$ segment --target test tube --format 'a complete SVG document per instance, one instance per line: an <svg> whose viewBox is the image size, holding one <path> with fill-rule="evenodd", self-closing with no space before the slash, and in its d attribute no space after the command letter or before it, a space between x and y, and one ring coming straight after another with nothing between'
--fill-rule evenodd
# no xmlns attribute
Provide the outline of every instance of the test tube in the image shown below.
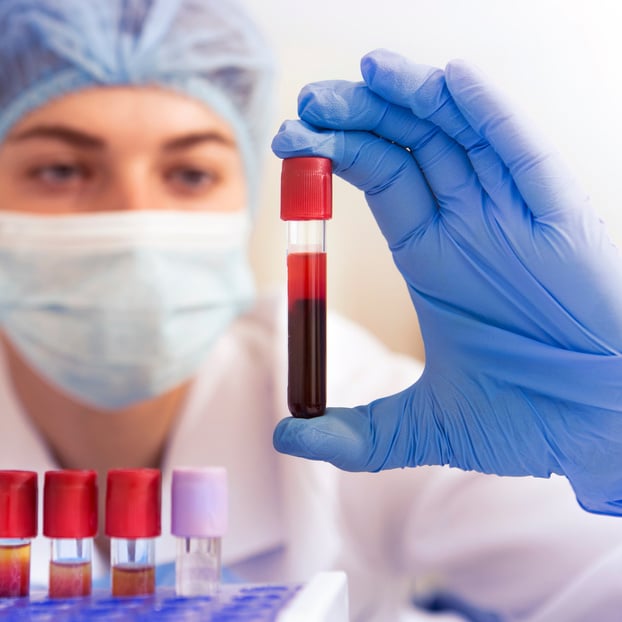
<svg viewBox="0 0 622 622"><path fill-rule="evenodd" d="M161 534L161 475L158 469L116 469L108 472L106 495L106 535L111 538L111 551L112 595L116 597L131 597L149 595L155 593L155 538Z"/></svg>
<svg viewBox="0 0 622 622"><path fill-rule="evenodd" d="M71 598L91 595L92 586L92 539L97 533L98 516L97 511L97 473L91 470L46 471L44 481L44 497L43 534L51 539L51 552L49 568L49 597L54 598Z"/></svg>
<svg viewBox="0 0 622 622"><path fill-rule="evenodd" d="M32 471L2 470L0 474L0 598L14 598L28 596L30 587L30 573L31 539L37 535L37 473Z"/></svg>
<svg viewBox="0 0 622 622"><path fill-rule="evenodd" d="M326 220L332 218L332 164L329 159L317 157L298 157L284 160L282 165L281 186L281 218L287 222L288 338L288 408L293 416L307 418L324 414L326 403Z"/></svg>
<svg viewBox="0 0 622 622"><path fill-rule="evenodd" d="M228 494L226 469L221 467L205 467L203 468L178 468L173 471L171 516L172 534L177 536L176 577L176 591L179 596L198 596L215 594L219 590L221 574L221 540L227 530L228 518Z"/></svg>

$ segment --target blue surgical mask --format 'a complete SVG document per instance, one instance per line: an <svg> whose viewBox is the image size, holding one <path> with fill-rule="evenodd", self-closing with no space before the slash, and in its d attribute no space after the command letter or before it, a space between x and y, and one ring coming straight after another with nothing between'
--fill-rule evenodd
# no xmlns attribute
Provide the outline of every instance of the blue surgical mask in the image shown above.
<svg viewBox="0 0 622 622"><path fill-rule="evenodd" d="M100 409L118 409L158 395L191 378L226 327L251 304L255 286L246 254L250 225L248 211L231 213L142 211L52 216L28 215L0 212L0 324L5 333L35 371L70 396Z"/></svg>

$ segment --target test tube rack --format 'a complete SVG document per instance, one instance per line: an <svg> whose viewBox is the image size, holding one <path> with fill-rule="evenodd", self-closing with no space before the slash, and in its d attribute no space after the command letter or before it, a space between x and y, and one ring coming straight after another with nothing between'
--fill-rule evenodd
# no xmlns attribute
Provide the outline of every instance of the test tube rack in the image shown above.
<svg viewBox="0 0 622 622"><path fill-rule="evenodd" d="M91 596L72 599L51 599L43 592L33 592L29 597L0 600L0 621L21 622L127 622L131 621L153 622L349 622L346 574L339 571L318 573L307 584L223 584L218 593L212 596L179 598L172 589L158 589L154 595L135 598L112 598L109 593L102 590L95 590Z"/></svg>

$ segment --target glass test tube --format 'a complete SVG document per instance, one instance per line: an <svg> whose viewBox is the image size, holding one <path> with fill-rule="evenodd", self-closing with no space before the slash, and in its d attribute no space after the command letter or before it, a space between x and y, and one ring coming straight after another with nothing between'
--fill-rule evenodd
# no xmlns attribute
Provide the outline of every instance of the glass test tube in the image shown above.
<svg viewBox="0 0 622 622"><path fill-rule="evenodd" d="M227 530L228 518L228 495L226 470L221 467L206 467L204 468L178 468L173 471L171 516L172 534L178 537L176 563L176 591L179 596L193 596L212 595L219 590L221 575L221 540Z"/></svg>
<svg viewBox="0 0 622 622"><path fill-rule="evenodd" d="M92 590L92 539L97 534L98 520L97 507L98 501L96 472L91 470L46 471L44 483L44 501L43 534L51 539L51 553L49 569L49 598L70 598L90 595Z"/></svg>
<svg viewBox="0 0 622 622"><path fill-rule="evenodd" d="M287 222L288 232L287 255L288 305L288 406L292 416L307 418L323 415L326 405L326 253L325 234L326 220L332 218L332 164L329 159L316 157L285 158L282 165L281 188L281 218Z"/></svg>
<svg viewBox="0 0 622 622"><path fill-rule="evenodd" d="M154 594L155 590L155 538L161 534L161 475L158 469L117 469L108 472L106 495L106 533L111 539L112 595L116 597L130 597Z"/></svg>
<svg viewBox="0 0 622 622"><path fill-rule="evenodd" d="M32 471L4 470L0 473L0 598L12 598L28 596L30 587L30 571L31 539L37 535L37 473Z"/></svg>

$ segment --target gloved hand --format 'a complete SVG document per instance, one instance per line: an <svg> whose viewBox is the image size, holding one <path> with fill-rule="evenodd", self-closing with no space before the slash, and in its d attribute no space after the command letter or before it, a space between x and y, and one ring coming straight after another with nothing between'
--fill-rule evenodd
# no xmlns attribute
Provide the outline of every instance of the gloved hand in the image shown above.
<svg viewBox="0 0 622 622"><path fill-rule="evenodd" d="M437 464L503 475L567 475L581 504L590 511L622 515L622 260L588 201L558 157L529 129L479 73L463 62L450 62L444 70L417 65L394 53L378 50L362 58L363 83L332 81L305 86L299 97L299 121L286 122L273 140L273 151L280 157L315 155L331 158L335 173L362 190L408 287L419 318L426 354L423 376L406 391L353 409L329 408L324 417L308 420L290 418L279 423L273 436L278 451L330 462L340 468L354 471Z"/></svg>

